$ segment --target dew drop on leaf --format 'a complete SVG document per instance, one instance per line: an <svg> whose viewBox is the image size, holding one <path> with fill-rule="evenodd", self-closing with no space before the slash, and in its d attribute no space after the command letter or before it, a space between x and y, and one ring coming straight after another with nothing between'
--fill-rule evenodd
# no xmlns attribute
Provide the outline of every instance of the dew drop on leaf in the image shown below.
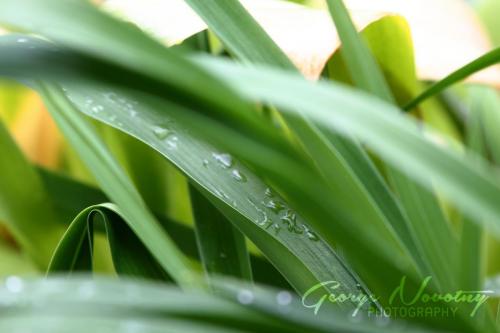
<svg viewBox="0 0 500 333"><path fill-rule="evenodd" d="M177 147L178 141L178 137L176 136L171 136L167 141L168 148L172 149L176 149Z"/></svg>
<svg viewBox="0 0 500 333"><path fill-rule="evenodd" d="M265 202L265 206L273 211L273 212L278 213L284 209L285 207L281 202L274 200L269 200L266 204Z"/></svg>
<svg viewBox="0 0 500 333"><path fill-rule="evenodd" d="M240 182L245 182L247 181L247 177L238 170L236 169L234 169L231 174L234 179Z"/></svg>
<svg viewBox="0 0 500 333"><path fill-rule="evenodd" d="M231 156L231 155L224 153L213 153L212 155L216 162L217 161L223 168L227 169L233 166L234 162Z"/></svg>
<svg viewBox="0 0 500 333"><path fill-rule="evenodd" d="M153 125L152 130L157 139L162 140L164 140L169 134L169 130L163 127L159 126L154 126Z"/></svg>

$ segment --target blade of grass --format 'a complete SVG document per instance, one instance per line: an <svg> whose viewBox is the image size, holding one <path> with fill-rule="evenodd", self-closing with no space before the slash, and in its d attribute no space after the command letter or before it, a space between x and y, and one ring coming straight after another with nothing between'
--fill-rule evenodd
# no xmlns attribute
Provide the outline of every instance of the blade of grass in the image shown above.
<svg viewBox="0 0 500 333"><path fill-rule="evenodd" d="M496 64L500 61L500 48L497 48L476 59L463 67L455 71L443 79L433 84L414 99L404 106L404 110L410 111L428 98L437 94L454 84L483 69Z"/></svg>
<svg viewBox="0 0 500 333"><path fill-rule="evenodd" d="M231 224L222 213L219 212L205 196L206 195L210 196L210 192L202 194L203 189L198 189L191 185L190 188L190 194L195 220L195 230L198 247L203 266L208 278L214 275L227 275L237 277L251 281L252 277L248 251L246 247L244 235Z"/></svg>

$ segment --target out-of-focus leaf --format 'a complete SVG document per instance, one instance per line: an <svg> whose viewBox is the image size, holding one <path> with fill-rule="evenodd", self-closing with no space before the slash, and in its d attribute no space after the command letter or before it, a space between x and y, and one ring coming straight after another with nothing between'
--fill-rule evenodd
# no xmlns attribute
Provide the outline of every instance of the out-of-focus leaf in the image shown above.
<svg viewBox="0 0 500 333"><path fill-rule="evenodd" d="M410 333L429 333L438 331L411 325L397 321L385 321L381 323L371 319L355 322L350 318L338 313L326 311L315 314L302 306L300 299L287 292L265 288L252 288L233 281L220 281L221 287L225 289L224 294L217 295L195 292L182 292L178 289L168 285L154 284L141 281L79 278L51 278L43 280L26 280L15 277L6 281L7 285L0 288L0 297L7 305L0 315L0 329L9 331L15 328L24 332L87 332L91 330L97 332L121 332L125 331L140 332L251 332L268 333L279 332L288 333L309 332L394 333L403 331Z"/></svg>
<svg viewBox="0 0 500 333"><path fill-rule="evenodd" d="M7 227L21 247L33 260L37 266L43 269L48 265L52 252L63 230L57 225L57 216L53 206L35 169L26 159L13 140L6 128L0 122L0 154L3 158L0 164L0 219Z"/></svg>
<svg viewBox="0 0 500 333"><path fill-rule="evenodd" d="M0 239L0 277L3 277L11 275L18 275L37 274L41 272L29 257L21 252L17 249L11 246L11 244L5 242L4 240Z"/></svg>
<svg viewBox="0 0 500 333"><path fill-rule="evenodd" d="M411 110L423 101L439 93L450 86L458 82L483 69L498 63L500 60L500 47L499 49L495 49L481 56L463 67L458 69L443 79L435 83L410 102L404 106L404 110Z"/></svg>
<svg viewBox="0 0 500 333"><path fill-rule="evenodd" d="M458 251L456 241L436 199L432 192L427 190L399 171L388 167L387 175L400 199L404 214L402 221L390 221L396 226L401 226L397 230L420 267L421 274L433 276L438 289L455 284L456 258ZM398 73L399 78L392 83L396 91L404 91L411 94L411 83L416 84L414 72L412 52L397 56L389 51L382 53L376 43L372 41L370 47L374 48L377 56L381 59L378 65L367 44L357 33L342 0L328 0L328 5L343 44L341 54L348 74L356 86L382 99L397 104L384 75L392 79L395 75L390 73ZM407 43L410 47L403 48L411 50L411 42L405 33L405 24L396 20L380 19L380 34L384 35L384 25L391 27L390 31L400 31L391 34L393 39L383 38L384 49L393 42L395 46L388 49L397 49L396 45ZM372 35L367 34L367 41L371 37L377 40L381 37L376 35L375 23L372 28L366 28ZM396 59L404 64L400 67L393 68L395 61L390 58ZM396 81L409 82L407 87L398 85ZM446 244L446 249L442 251L442 243Z"/></svg>

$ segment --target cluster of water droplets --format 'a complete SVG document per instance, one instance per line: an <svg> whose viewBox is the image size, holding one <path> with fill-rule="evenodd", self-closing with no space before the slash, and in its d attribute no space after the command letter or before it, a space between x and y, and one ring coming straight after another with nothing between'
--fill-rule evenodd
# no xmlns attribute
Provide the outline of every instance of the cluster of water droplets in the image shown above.
<svg viewBox="0 0 500 333"><path fill-rule="evenodd" d="M179 139L175 131L171 129L166 126L161 126L155 125L151 127L151 129L155 137L159 140L165 143L167 148L168 149L172 150L177 149L179 141Z"/></svg>
<svg viewBox="0 0 500 333"><path fill-rule="evenodd" d="M314 232L306 225L297 221L297 215L295 211L289 208L282 202L278 199L276 199L274 194L271 189L268 188L264 191L267 198L267 200L262 202L263 205L277 215L278 215L281 223L280 225L273 223L275 229L280 231L283 226L287 231L300 235L305 235L310 240L318 242L319 238L315 232ZM266 219L270 220L269 218Z"/></svg>
<svg viewBox="0 0 500 333"><path fill-rule="evenodd" d="M108 101L115 105L122 110L126 111L131 118L132 116L132 118L137 116L138 112L135 107L138 103L137 101L131 100L123 97L113 92L106 92L103 94L107 101Z"/></svg>

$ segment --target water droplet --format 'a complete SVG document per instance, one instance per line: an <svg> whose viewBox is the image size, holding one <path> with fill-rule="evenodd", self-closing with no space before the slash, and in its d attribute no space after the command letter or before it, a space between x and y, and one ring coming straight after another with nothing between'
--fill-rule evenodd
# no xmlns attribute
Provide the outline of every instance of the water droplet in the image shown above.
<svg viewBox="0 0 500 333"><path fill-rule="evenodd" d="M224 259L228 258L227 257L226 253L222 252L220 254L220 258Z"/></svg>
<svg viewBox="0 0 500 333"><path fill-rule="evenodd" d="M109 100L110 102L114 103L118 103L119 101L119 99L117 95L113 92L107 92L105 93L104 94L105 98Z"/></svg>
<svg viewBox="0 0 500 333"><path fill-rule="evenodd" d="M17 41L19 43L26 43L28 40L25 38L18 38Z"/></svg>
<svg viewBox="0 0 500 333"><path fill-rule="evenodd" d="M282 306L286 306L290 304L292 301L292 295L290 292L286 291L282 291L277 294L276 299L277 303Z"/></svg>
<svg viewBox="0 0 500 333"><path fill-rule="evenodd" d="M270 226L266 224L268 224L271 222L268 217L267 213L254 203L251 199L247 199L251 205L255 208L258 213L262 215L262 219L257 219L255 222L261 226L267 226L265 225Z"/></svg>
<svg viewBox="0 0 500 333"><path fill-rule="evenodd" d="M238 302L242 304L247 305L252 303L254 299L254 297L253 293L249 290L244 289L244 290L239 291L237 295Z"/></svg>
<svg viewBox="0 0 500 333"><path fill-rule="evenodd" d="M15 276L11 276L7 278L5 282L5 285L8 291L14 293L18 293L22 291L24 287L24 284L20 277Z"/></svg>
<svg viewBox="0 0 500 333"><path fill-rule="evenodd" d="M273 212L278 213L286 207L280 202L275 200L269 200L266 204L265 202L265 206L273 211Z"/></svg>
<svg viewBox="0 0 500 333"><path fill-rule="evenodd" d="M296 218L296 213L292 210L287 210L284 216L281 217L281 221L285 224L287 225L287 227L288 231L292 232L296 230L297 226Z"/></svg>
<svg viewBox="0 0 500 333"><path fill-rule="evenodd" d="M237 169L233 169L231 174L234 179L240 182L245 182L247 181L247 177L238 170Z"/></svg>
<svg viewBox="0 0 500 333"><path fill-rule="evenodd" d="M160 140L164 140L169 135L170 131L167 129L163 127L159 126L153 126L152 130L153 130L154 135Z"/></svg>
<svg viewBox="0 0 500 333"><path fill-rule="evenodd" d="M176 149L177 147L178 141L178 137L176 136L171 136L167 141L167 145L169 149Z"/></svg>
<svg viewBox="0 0 500 333"><path fill-rule="evenodd" d="M216 189L214 189L215 194L219 197L225 200L226 201L230 200L230 198L227 194L220 190Z"/></svg>
<svg viewBox="0 0 500 333"><path fill-rule="evenodd" d="M234 162L231 155L224 153L219 154L217 153L213 153L212 155L215 160L224 168L227 169L233 166Z"/></svg>
<svg viewBox="0 0 500 333"><path fill-rule="evenodd" d="M266 196L271 198L275 196L274 195L271 189L270 188L266 188L265 193Z"/></svg>
<svg viewBox="0 0 500 333"><path fill-rule="evenodd" d="M316 233L311 230L306 226L305 225L303 226L306 232L306 235L309 240L315 241L319 241L319 237Z"/></svg>
<svg viewBox="0 0 500 333"><path fill-rule="evenodd" d="M204 159L203 162L202 161L204 167L208 167L209 163L210 162L206 159Z"/></svg>
<svg viewBox="0 0 500 333"><path fill-rule="evenodd" d="M138 113L136 110L131 109L129 112L130 117L136 117Z"/></svg>
<svg viewBox="0 0 500 333"><path fill-rule="evenodd" d="M274 228L275 235L278 235L281 230L281 226L278 224L274 223L272 224L273 226L273 230Z"/></svg>

